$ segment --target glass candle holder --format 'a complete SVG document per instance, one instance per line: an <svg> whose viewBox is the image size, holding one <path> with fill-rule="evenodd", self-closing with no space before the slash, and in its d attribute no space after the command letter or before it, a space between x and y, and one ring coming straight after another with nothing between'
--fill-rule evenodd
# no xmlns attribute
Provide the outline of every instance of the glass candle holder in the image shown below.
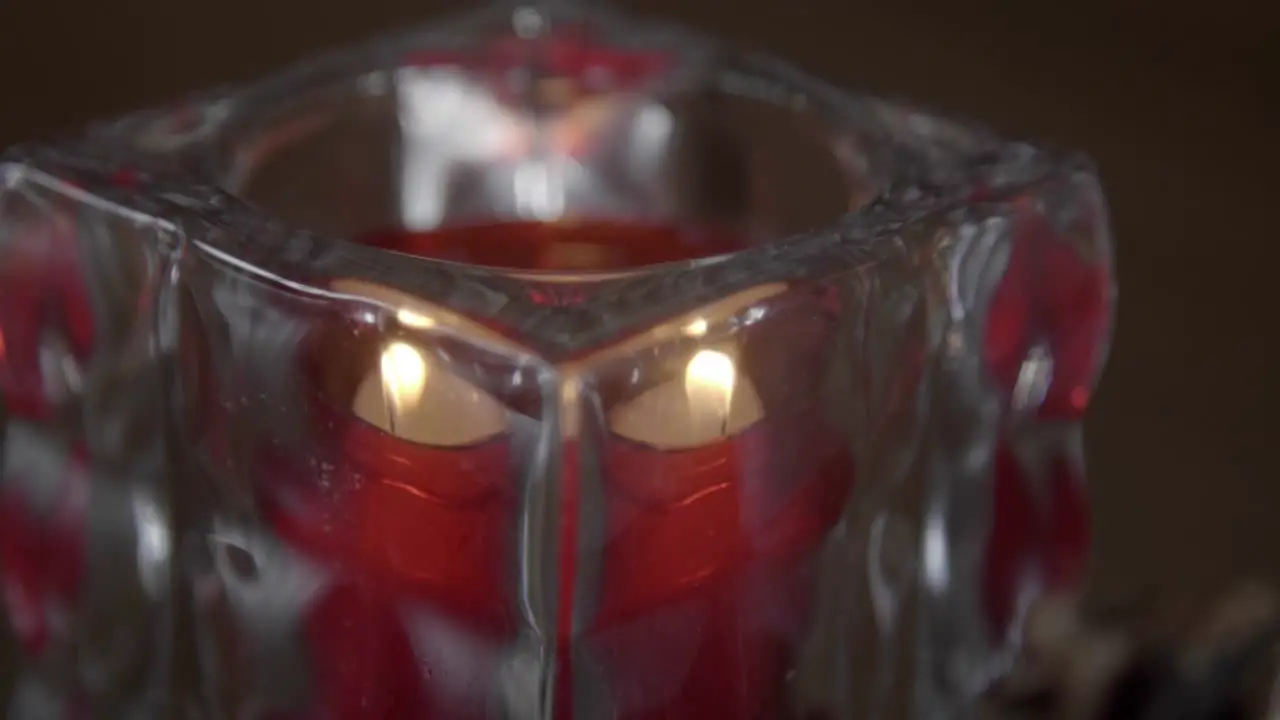
<svg viewBox="0 0 1280 720"><path fill-rule="evenodd" d="M18 660L0 691L9 718L260 718L308 720L864 719L905 711L918 718L972 718L1017 651L1021 616L1043 591L1079 584L1089 541L1079 428L1108 341L1112 291L1106 209L1090 164L891 101L845 93L786 66L664 24L552 4L493 7L319 58L249 86L220 90L95 126L57 143L17 147L0 157L0 585Z"/></svg>

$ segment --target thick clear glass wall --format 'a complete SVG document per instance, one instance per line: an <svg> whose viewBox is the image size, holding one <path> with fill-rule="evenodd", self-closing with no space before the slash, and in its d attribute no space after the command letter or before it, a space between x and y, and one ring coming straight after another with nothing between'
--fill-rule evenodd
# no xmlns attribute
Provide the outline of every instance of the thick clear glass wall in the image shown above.
<svg viewBox="0 0 1280 720"><path fill-rule="evenodd" d="M1080 584L1089 542L1079 429L1109 336L1111 287L1106 209L1089 165L895 103L843 93L773 61L735 52L684 31L602 12L505 7L425 27L302 64L275 77L99 125L59 144L17 147L0 158L0 618L0 705L8 718L697 720L957 719L982 716L982 697L1016 659L1021 617L1043 592Z"/></svg>

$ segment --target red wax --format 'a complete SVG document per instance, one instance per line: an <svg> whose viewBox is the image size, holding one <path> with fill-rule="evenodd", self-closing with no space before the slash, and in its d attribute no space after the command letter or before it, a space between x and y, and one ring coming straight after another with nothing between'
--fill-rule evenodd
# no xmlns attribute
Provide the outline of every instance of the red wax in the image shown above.
<svg viewBox="0 0 1280 720"><path fill-rule="evenodd" d="M604 487L588 497L577 439L561 446L558 637L557 719L572 720L571 699L601 695L608 710L622 720L771 720L778 715L783 680L810 615L817 550L844 507L854 476L846 439L826 430L820 409L811 405L771 415L737 435L689 450L661 450L607 435L599 449ZM376 329L353 330L356 314L333 316L329 344L303 345L294 361L317 393L297 400L313 411L306 448L262 448L259 490L267 520L282 539L325 570L329 584L304 617L304 657L313 674L315 694L304 720L468 720L487 716L501 669L519 639L518 513L524 473L507 432L465 447L437 448L414 444L356 418L350 410L355 381L335 390L322 366L353 353L353 337ZM517 223L420 233L396 231L364 237L366 244L418 256L528 271L613 271L732 252L744 246L736 235L692 229L599 222L549 224ZM1078 575L1085 511L1072 470L1065 463L1051 485L1051 518L1038 514L1010 451L1002 447L995 480L995 519L986 562L988 609L996 626L1007 619L1020 568L1039 562L1052 579ZM1074 306L1092 313L1092 290L1050 287L1037 290L1084 303L1029 301L1019 253L994 303L985 352L998 380L1008 382L1032 332L1067 325ZM821 375L812 363L829 361L827 321L813 308L790 323L766 322L750 332L780 332L782 336L744 345L741 369L764 391L776 372L802 378ZM1065 361L1051 388L1049 408L1075 407L1092 347L1065 330L1049 338ZM25 557L56 556L41 533L18 531L0 550ZM590 515L604 523L602 546L580 555L581 519ZM0 317L5 340L41 326ZM0 503L9 527L22 529L23 507ZM11 352L0 366L10 376L25 367ZM904 370L903 402L919 389ZM72 339L90 337L78 321L68 323ZM40 274L44 286L62 292L65 285ZM816 398L813 388L798 388L794 399ZM9 298L23 290L20 284L0 285ZM792 337L804 317L815 324ZM19 348L35 347L23 334ZM40 587L61 587L54 577Z"/></svg>
<svg viewBox="0 0 1280 720"><path fill-rule="evenodd" d="M596 506L583 506L577 440L563 444L558 512L563 521L559 553L557 718L571 719L571 698L603 687L610 708L621 718L766 718L776 702L790 654L808 612L812 557L840 510L853 472L840 439L821 431L816 412L768 419L739 435L688 451L664 451L613 438L603 445L604 487ZM338 454L320 479L313 459L273 458L278 488L268 505L279 533L342 580L312 612L308 642L322 695L316 717L340 717L360 706L362 718L428 717L449 720L479 716L501 668L490 658L471 704L450 696L448 665L432 666L407 629L412 607L429 608L477 643L514 650L517 633L517 504L522 476L505 435L463 448L431 448L404 440L351 416L349 387L333 392L314 403L318 453L335 447ZM733 251L740 246L730 235L612 223L514 224L426 233L393 232L365 238L368 244L415 255L524 270L608 271ZM603 556L579 556L579 517L599 512L608 526ZM351 341L306 349L307 374L339 347L359 355ZM586 627L573 627L575 597L595 596ZM599 586L577 587L592 569ZM670 633L681 633L694 644L674 642ZM359 362L373 369L373 354Z"/></svg>
<svg viewBox="0 0 1280 720"><path fill-rule="evenodd" d="M598 692L621 720L771 719L778 709L780 684L812 607L813 557L841 510L853 478L844 440L828 432L813 408L766 417L751 429L701 448L662 451L612 436L602 442L602 493L587 503L576 440L558 448L562 455L557 716L570 720L570 699ZM467 719L485 717L505 653L513 649L518 632L516 532L521 472L506 433L459 448L432 448L405 441L351 416L349 398L322 393L300 400L315 411L309 449L262 452L261 495L267 518L281 538L325 569L330 583L302 622L317 698L305 720ZM1046 343L1056 361L1040 417L1076 421L1084 410L1109 311L1105 268L1095 267L1034 216L1028 216L990 308L984 352L997 385L1009 393L1032 343ZM395 231L365 237L367 244L418 256L527 271L614 271L732 252L744 246L738 236L714 231L608 222L515 223L422 233ZM80 361L93 350L94 320L71 226L53 222L10 244L0 265L0 386L11 421L45 421L53 411L38 353L43 332L56 332ZM1046 584L1077 582L1088 545L1088 516L1079 472L1068 452L1045 461L1046 497L1035 495L1029 473L1007 445L999 447L995 464L993 522L984 564L986 607L992 627L1005 628L1029 568ZM27 651L38 655L51 636L50 613L71 613L81 584L89 474L75 460L52 508L36 508L19 477L0 483L0 560L7 611ZM824 327L810 327L813 347L787 339L747 346L742 370L766 380L784 364L796 371L826 357ZM596 555L579 556L580 518L596 511L603 517L604 540ZM300 348L300 373L344 351L335 346ZM914 375L901 371L903 402L917 390ZM586 627L573 627L577 599L586 597ZM780 357L766 358L767 346L786 348Z"/></svg>
<svg viewBox="0 0 1280 720"><path fill-rule="evenodd" d="M465 720L483 717L490 686L465 676L477 661L464 650L430 650L445 639L415 626L415 616L438 618L463 646L508 646L516 628L515 557L518 497L506 434L465 447L435 448L403 440L361 420L329 397L313 397L315 457L269 456L263 493L271 522L286 541L329 571L333 585L305 619L308 652L318 695L310 720L433 718ZM498 674L494 657L479 672L487 681Z"/></svg>
<svg viewBox="0 0 1280 720"><path fill-rule="evenodd" d="M604 441L602 507L585 506L576 444L562 446L559 622L559 719L570 719L567 700L597 684L621 720L771 719L794 643L811 608L811 561L848 495L853 469L842 438L825 432L816 414L769 417L741 434L692 450L664 451L612 437ZM349 405L327 397L298 399L316 409L310 449L262 454L261 493L267 518L283 540L327 570L332 582L302 622L318 700L307 720L464 719L484 717L502 653L516 641L518 483L524 477L506 434L464 448L431 448L396 438L350 415ZM1030 347L1043 342L1056 361L1039 417L1076 422L1085 409L1109 316L1107 271L1086 258L1029 210L1015 224L1020 234L989 310L984 355L998 388L1010 393ZM730 253L747 246L741 235L713 229L583 220L557 223L512 223L422 232L396 230L368 235L361 242L398 253L513 270L606 272ZM97 327L72 222L55 219L10 238L0 259L0 393L11 421L46 422L55 410L39 355L43 337L52 333L82 363L92 353ZM0 481L0 560L6 611L27 651L39 655L51 635L50 616L73 614L83 576L89 473L76 458L50 507L36 507L21 477ZM985 560L984 588L992 626L1005 626L1026 568L1035 567L1048 583L1077 581L1088 544L1087 514L1077 469L1066 454L1046 461L1046 498L1035 497L1027 468L1003 445L995 463L993 525ZM598 557L578 557L579 517L599 510L606 534ZM424 616L442 618L463 645L475 649L464 672L462 653L446 653L441 635L409 628ZM577 597L593 595L587 627L570 629ZM300 372L336 349L303 347ZM589 562L598 586L581 588Z"/></svg>
<svg viewBox="0 0 1280 720"><path fill-rule="evenodd" d="M504 620L509 609L502 602L507 579L505 551L516 534L495 526L510 520L516 493L510 479L509 439L504 436L469 447L438 449L417 445L390 435L353 418L346 423L340 438L343 456L337 459L323 488L317 488L310 503L293 502L294 507L309 507L309 520L324 527L306 542L322 548L326 555L341 554L345 565L357 567L402 594L425 596L451 611L496 622ZM292 532L306 535L311 528L297 527Z"/></svg>
<svg viewBox="0 0 1280 720"><path fill-rule="evenodd" d="M560 446L557 642L557 718L572 719L573 699L601 694L609 711L622 719L770 718L778 707L783 677L810 610L813 560L825 534L840 514L852 479L852 464L841 438L822 430L821 413L813 406L766 419L740 434L686 451L659 450L614 437L603 442L603 492L584 502L578 439ZM406 609L419 605L441 614L461 632L511 651L517 638L516 507L522 473L513 464L506 435L465 448L437 449L411 443L349 416L349 387L316 402L318 446L340 448L322 483L306 482L316 463L293 460L282 502L269 503L279 533L341 577L342 583L314 609L308 640L322 688L319 717L340 717L360 706L363 718L392 718L412 714L448 720L478 716L500 670L492 661L481 670L489 684L473 688L476 704L448 702L448 667L433 667L409 638ZM364 237L363 242L398 253L530 271L612 271L731 252L743 247L737 236L691 229L597 222L549 224L516 223L427 233L391 232ZM815 328L812 308L787 328L803 328L804 342L764 339L763 345L788 348L786 362L744 346L743 372L771 374L824 357L825 325ZM606 538L601 552L580 555L581 517L602 518ZM328 350L313 346L304 366L334 355L334 347L361 354L339 340ZM592 607L581 609L586 626L576 626L578 598L591 598ZM373 369L373 353L360 362Z"/></svg>
<svg viewBox="0 0 1280 720"><path fill-rule="evenodd" d="M853 477L851 460L838 437L825 430L817 410L797 416L767 419L740 434L708 446L682 451L662 451L615 439L606 452L605 514L607 526L595 617L581 642L590 661L600 666L616 713L628 720L692 720L696 718L772 718L778 716L783 679L812 609L813 562L823 538L843 511Z"/></svg>
<svg viewBox="0 0 1280 720"><path fill-rule="evenodd" d="M740 235L703 228L596 221L565 221L553 223L509 223L453 228L430 232L395 230L370 234L360 239L363 244L411 255L491 267L530 271L618 271L650 265L720 255L742 249L745 245Z"/></svg>

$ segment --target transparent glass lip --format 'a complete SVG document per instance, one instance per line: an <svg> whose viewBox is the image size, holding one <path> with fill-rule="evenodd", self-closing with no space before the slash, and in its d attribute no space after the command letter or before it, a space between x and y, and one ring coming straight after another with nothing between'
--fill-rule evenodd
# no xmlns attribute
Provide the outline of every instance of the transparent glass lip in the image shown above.
<svg viewBox="0 0 1280 720"><path fill-rule="evenodd" d="M885 164L879 160L867 163L867 153L838 145L839 119L843 111L836 99L844 100L844 96L831 92L830 102L821 97L826 88L816 81L797 75L802 81L787 87L785 79L757 78L760 87L735 90L731 87L735 82L742 84L748 76L742 71L720 78L717 71L706 72L706 77L697 77L698 72L688 71L683 77L693 76L705 85L698 92L711 91L723 96L752 103L797 124L797 128L785 128L790 132L800 133L800 121L823 125L820 131L827 133L820 151L825 176L788 178L782 182L797 182L810 188L832 188L831 192L843 192L839 201L847 206L836 211L824 210L821 218L802 222L788 218L786 227L772 229L751 244L775 244L847 225L874 196L882 201L890 191L889 183L868 173L868 165L878 170ZM353 98L380 98L370 102L381 105L390 85L393 93L402 92L403 73L420 68L387 61L389 52L383 50L374 57L366 50L330 63L346 69L342 76L324 70L325 65L306 67L244 93L236 111L222 121L222 133L250 146L250 157L240 153L227 153L228 160L212 163L209 172L228 179L219 185L270 215L281 217L253 196L253 176L263 162L256 155L258 146L270 145L272 140L262 134L272 132L271 124L290 111L280 99L310 95L314 97L344 93ZM560 213L547 217L515 216L501 208L505 198L488 197L482 207L494 215L484 212L442 225L436 222L403 223L405 227L423 226L426 230L452 229L505 220L557 222L561 220L650 223L683 222L670 211L655 217L645 213L650 208L618 205L615 198L595 198L577 199ZM555 269L545 270L492 262L478 263L454 260L454 265L473 266L477 269L538 281L555 282L571 279L583 281L611 279L646 272L662 272L678 267L703 266L725 261L739 255L748 248L714 249L668 261L649 261L624 267ZM675 78L664 78L658 85L620 96L613 113L628 121L627 113L638 115L655 108L665 110L670 121L670 98L679 100L681 77L677 72ZM456 135L425 145L420 155L437 162L436 156L461 145L463 152L475 150L476 137L485 133L465 126L461 136ZM620 160L607 157L590 161L608 167L588 169L619 173L618 163L652 162L655 157L675 165L685 159L664 157L664 153L675 155L684 148L646 147L640 159ZM681 63L687 55L698 59L690 61L691 67L703 69L711 66L711 57L726 63L740 62L747 68L750 58L739 60L728 55L716 56L709 50L693 52L681 47ZM402 147L419 141L400 128L400 135L385 142L398 142L401 164L414 157ZM318 234L329 237L335 242L351 241L352 233L321 228ZM492 154L473 162L473 166L498 166L510 158ZM437 89L439 94L424 99L453 100L456 88L445 85ZM743 214L754 213L765 203L752 200L736 211ZM639 180L655 185L672 182L671 178L640 177ZM624 168L620 174L640 175L645 172L658 173L647 168ZM448 258L432 258L413 253L403 253L416 258L448 263ZM494 120L493 115L474 117L481 126ZM804 147L812 157L809 162L814 165L818 151L811 147ZM564 160L563 154L552 153L544 156L547 160ZM391 172L401 172L400 183L406 182L403 168L392 168ZM690 213L691 208L674 208L674 213ZM732 178L734 172L720 172L720 178ZM573 169L581 169L583 164L565 163ZM602 104L608 109L614 98L609 97ZM748 173L763 175L765 171L748 169ZM801 190L787 188L786 193L799 194ZM675 182L691 182L686 178L676 177ZM309 224L285 221L296 227ZM412 88L419 96L425 88ZM402 117L405 113L403 103L398 111ZM558 121L547 123L552 131ZM264 98L258 107L254 97ZM563 123L572 130L569 117ZM844 155L860 155L854 161ZM312 208L325 203L312 202ZM654 101L646 105L646 96ZM611 138L605 141L622 144ZM673 186L667 192L678 192ZM383 127L376 132L387 133ZM547 122L534 117L534 121Z"/></svg>

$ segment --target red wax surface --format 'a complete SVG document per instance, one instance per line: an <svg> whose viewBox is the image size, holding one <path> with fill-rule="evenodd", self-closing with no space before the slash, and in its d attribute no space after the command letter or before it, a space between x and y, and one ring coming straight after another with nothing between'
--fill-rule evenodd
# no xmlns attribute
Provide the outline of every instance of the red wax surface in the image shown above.
<svg viewBox="0 0 1280 720"><path fill-rule="evenodd" d="M334 585L305 618L308 652L314 670L317 705L305 720L397 720L401 718L464 720L483 719L491 681L499 671L495 658L466 657L478 646L504 647L514 642L517 619L514 573L518 491L510 467L510 437L501 436L467 448L433 448L408 442L322 404L318 420L320 452L332 458L321 484L314 481L315 464L298 457L272 457L266 507L278 534L331 572ZM461 638L462 650L445 647L434 656L419 645L445 642L428 630L412 630L415 613L441 619L449 635ZM464 676L479 661L482 683Z"/></svg>
<svg viewBox="0 0 1280 720"><path fill-rule="evenodd" d="M701 228L585 220L550 223L517 222L475 226L464 226L429 232L394 230L372 233L358 239L362 244L411 255L490 267L529 271L619 271L651 265L730 253L746 247L740 235Z"/></svg>

